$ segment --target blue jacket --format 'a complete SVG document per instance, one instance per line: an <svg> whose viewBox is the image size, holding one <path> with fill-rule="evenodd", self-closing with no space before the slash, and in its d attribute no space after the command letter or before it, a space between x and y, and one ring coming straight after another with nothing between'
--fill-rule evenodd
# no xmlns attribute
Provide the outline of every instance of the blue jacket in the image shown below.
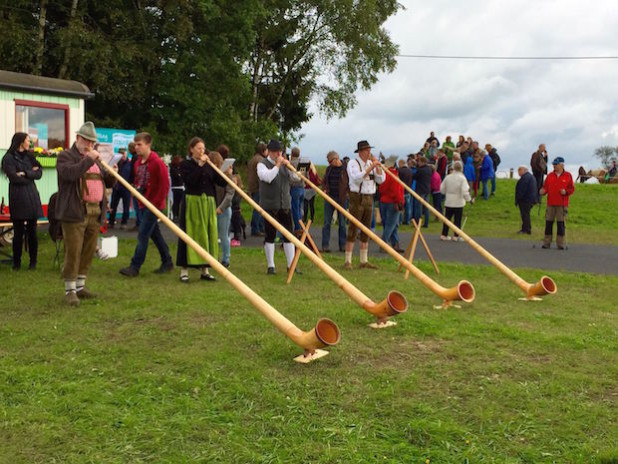
<svg viewBox="0 0 618 464"><path fill-rule="evenodd" d="M536 181L530 172L526 172L518 181L516 185L515 200L515 205L522 203L536 204L538 201L538 194Z"/></svg>
<svg viewBox="0 0 618 464"><path fill-rule="evenodd" d="M485 181L494 177L495 173L494 172L493 161L489 155L485 155L482 161L481 170L481 181Z"/></svg>
<svg viewBox="0 0 618 464"><path fill-rule="evenodd" d="M469 155L466 159L464 167L464 174L466 178L469 182L471 182L475 181L475 169L473 163L473 157Z"/></svg>

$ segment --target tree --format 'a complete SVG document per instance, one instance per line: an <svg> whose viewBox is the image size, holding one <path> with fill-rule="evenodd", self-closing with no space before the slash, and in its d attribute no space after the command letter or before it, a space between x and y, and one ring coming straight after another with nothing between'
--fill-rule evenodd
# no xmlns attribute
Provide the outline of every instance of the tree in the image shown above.
<svg viewBox="0 0 618 464"><path fill-rule="evenodd" d="M605 168L609 168L614 161L618 161L618 147L603 146L596 149L594 153L594 156L600 159L602 164Z"/></svg>

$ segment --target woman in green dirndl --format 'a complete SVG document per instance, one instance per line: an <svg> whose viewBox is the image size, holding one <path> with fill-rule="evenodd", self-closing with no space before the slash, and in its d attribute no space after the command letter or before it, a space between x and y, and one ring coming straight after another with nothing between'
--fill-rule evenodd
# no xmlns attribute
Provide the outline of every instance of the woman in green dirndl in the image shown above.
<svg viewBox="0 0 618 464"><path fill-rule="evenodd" d="M215 191L215 185L226 186L226 181L213 170L206 162L206 150L204 142L201 138L195 137L190 140L188 147L189 155L180 165L180 171L185 187L185 195L180 209L179 226L184 231L203 248L216 259L218 255L218 242ZM191 248L179 239L178 244L176 265L181 268L180 281L188 284L189 280L188 267L201 269L200 279L210 281L217 280L208 271L208 264Z"/></svg>

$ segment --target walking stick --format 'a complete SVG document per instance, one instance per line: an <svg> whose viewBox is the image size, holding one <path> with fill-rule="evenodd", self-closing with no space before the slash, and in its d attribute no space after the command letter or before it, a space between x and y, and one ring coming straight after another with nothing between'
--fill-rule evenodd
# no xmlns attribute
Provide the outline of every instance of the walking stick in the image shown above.
<svg viewBox="0 0 618 464"><path fill-rule="evenodd" d="M525 281L509 268L492 255L453 223L440 213L402 181L391 172L385 169L386 173L400 184L431 211L433 215L437 217L444 223L454 230L461 237L463 237L466 242L500 271L524 291L526 300L538 300L540 296L548 294L555 294L557 291L557 287L554 281L548 276L542 276L540 280L536 284L532 284Z"/></svg>
<svg viewBox="0 0 618 464"><path fill-rule="evenodd" d="M303 332L221 264L188 235L160 211L104 161L99 160L105 169L113 176L170 229L199 255L219 274L224 278L245 298L257 309L279 330L304 350L303 354L294 359L298 362L307 363L324 356L329 353L318 348L336 345L340 338L340 331L336 324L329 319L323 318L319 320L314 328L308 332Z"/></svg>
<svg viewBox="0 0 618 464"><path fill-rule="evenodd" d="M280 224L237 185L229 178L222 173L219 168L208 159L205 160L218 174L222 176L235 191L239 193L243 198L284 236L298 248L323 272L356 303L366 311L377 317L377 322L369 325L373 328L381 328L388 327L395 324L395 322L389 321L388 318L406 311L408 308L408 302L404 295L396 291L390 291L385 299L379 303L375 303L354 286L324 261L315 254L302 242L293 234Z"/></svg>

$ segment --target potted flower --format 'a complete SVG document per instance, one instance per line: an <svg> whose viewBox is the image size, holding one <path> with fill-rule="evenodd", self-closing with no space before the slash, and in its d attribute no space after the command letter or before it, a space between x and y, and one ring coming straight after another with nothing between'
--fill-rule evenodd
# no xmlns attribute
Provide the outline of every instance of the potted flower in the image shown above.
<svg viewBox="0 0 618 464"><path fill-rule="evenodd" d="M59 153L65 149L62 147L58 147L51 149L45 149L41 147L34 147L33 151L35 156L39 162L43 167L56 167L56 159Z"/></svg>

